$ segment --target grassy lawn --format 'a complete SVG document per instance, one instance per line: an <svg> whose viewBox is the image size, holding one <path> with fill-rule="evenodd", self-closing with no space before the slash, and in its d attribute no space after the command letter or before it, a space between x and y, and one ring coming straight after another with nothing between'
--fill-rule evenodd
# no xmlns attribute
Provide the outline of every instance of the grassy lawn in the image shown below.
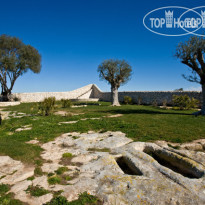
<svg viewBox="0 0 205 205"><path fill-rule="evenodd" d="M0 127L0 155L8 155L13 158L28 163L33 163L40 158L41 147L40 146L27 144L25 142L33 139L37 139L42 143L47 142L64 133L77 131L78 132L86 132L90 130L103 132L108 131L121 131L126 133L127 137L131 138L136 141L148 141L163 140L182 143L198 139L205 138L205 117L200 116L196 117L190 114L194 111L167 110L149 106L128 105L124 105L120 107L110 107L110 103L100 102L101 106L95 105L88 105L87 107L73 108L62 108L59 101L55 111L59 111L61 110L76 114L80 112L80 115L70 116L71 115L65 116L54 115L48 116L40 116L38 113L37 103L23 103L17 106L9 107L5 108L5 110L21 112L32 115L19 118L14 118L3 121ZM15 132L16 129L25 125L32 125L32 129L19 132ZM79 120L76 124L57 124L60 122L75 121ZM109 118L106 116L120 114L123 116L116 118ZM86 120L80 120L84 118L99 118L101 119L95 120L90 119Z"/></svg>

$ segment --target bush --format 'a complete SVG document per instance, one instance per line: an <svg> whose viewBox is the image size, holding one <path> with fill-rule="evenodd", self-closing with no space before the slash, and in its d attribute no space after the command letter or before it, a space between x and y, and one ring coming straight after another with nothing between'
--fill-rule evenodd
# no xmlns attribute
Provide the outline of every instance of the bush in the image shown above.
<svg viewBox="0 0 205 205"><path fill-rule="evenodd" d="M158 103L156 99L154 101L153 99L152 105L155 107L159 106L158 105Z"/></svg>
<svg viewBox="0 0 205 205"><path fill-rule="evenodd" d="M142 103L142 98L140 97L138 97L138 105L141 105Z"/></svg>
<svg viewBox="0 0 205 205"><path fill-rule="evenodd" d="M167 107L167 100L165 98L162 103L163 107Z"/></svg>
<svg viewBox="0 0 205 205"><path fill-rule="evenodd" d="M199 101L197 99L193 98L191 98L187 95L173 95L173 104L178 107L179 107L180 110L187 109L197 108L199 103Z"/></svg>
<svg viewBox="0 0 205 205"><path fill-rule="evenodd" d="M44 115L47 116L51 114L53 112L56 101L55 97L48 97L50 98L46 98L41 102L40 102L38 107L40 112Z"/></svg>
<svg viewBox="0 0 205 205"><path fill-rule="evenodd" d="M129 96L124 96L124 103L127 104L132 104L132 98Z"/></svg>
<svg viewBox="0 0 205 205"><path fill-rule="evenodd" d="M62 108L67 108L71 107L72 103L69 99L61 99L61 102Z"/></svg>

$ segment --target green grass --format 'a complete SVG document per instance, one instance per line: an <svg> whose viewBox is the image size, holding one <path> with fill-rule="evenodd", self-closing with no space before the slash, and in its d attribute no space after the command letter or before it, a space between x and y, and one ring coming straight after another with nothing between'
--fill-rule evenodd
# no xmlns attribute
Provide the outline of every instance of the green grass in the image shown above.
<svg viewBox="0 0 205 205"><path fill-rule="evenodd" d="M28 194L29 192L31 196L38 197L42 196L49 193L49 191L44 189L44 188L37 186L30 185L27 189L26 191Z"/></svg>
<svg viewBox="0 0 205 205"><path fill-rule="evenodd" d="M39 115L37 105L36 103L23 103L17 106L4 108L7 110L21 112L32 115L19 118L14 118L3 121L0 127L0 155L7 155L17 160L20 160L26 163L32 163L40 166L41 163L40 154L42 150L39 145L25 144L28 140L36 139L43 143L50 141L64 133L71 132L77 132L98 131L102 132L111 131L123 131L127 136L135 141L145 141L165 140L171 142L179 142L177 143L189 142L193 140L204 138L205 134L205 116L194 117L191 113L195 111L175 110L167 110L149 106L123 105L120 107L112 107L108 102L98 102L102 105L99 106L89 102L87 107L75 108L63 108L64 111L76 114L81 113L80 115L70 116L57 116L59 115L43 116ZM33 129L20 132L15 132L16 128L31 124ZM117 114L124 114L120 117L116 118L108 118L105 116L114 115ZM59 122L74 121L79 121L74 124L58 124ZM81 121L82 118L96 118L98 117L102 118L98 120L87 120ZM60 102L57 102L56 111L62 110ZM75 102L75 104L81 104L85 102ZM10 133L14 133L11 136Z"/></svg>
<svg viewBox="0 0 205 205"><path fill-rule="evenodd" d="M23 205L23 203L21 201L14 199L14 195L13 193L5 194L10 190L10 186L6 184L0 184L0 205Z"/></svg>
<svg viewBox="0 0 205 205"><path fill-rule="evenodd" d="M10 189L9 185L5 184L0 184L0 196L8 192Z"/></svg>

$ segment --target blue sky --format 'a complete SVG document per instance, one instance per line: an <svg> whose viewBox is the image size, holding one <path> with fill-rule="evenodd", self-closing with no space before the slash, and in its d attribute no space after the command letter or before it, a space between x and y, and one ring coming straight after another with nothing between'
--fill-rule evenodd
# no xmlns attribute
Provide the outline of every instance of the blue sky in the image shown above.
<svg viewBox="0 0 205 205"><path fill-rule="evenodd" d="M1 34L6 34L19 37L25 44L30 44L40 51L42 58L42 70L40 74L27 73L18 79L14 87L13 92L32 92L55 91L63 91L72 90L93 83L98 85L98 87L105 91L110 91L110 86L105 82L99 80L97 69L98 66L103 60L113 58L125 59L130 63L133 69L132 79L125 85L120 88L121 91L136 90L172 90L181 87L185 89L198 88L198 84L191 83L182 78L181 74L187 74L188 70L186 66L181 64L177 59L173 57L177 43L186 40L188 36L174 37L160 36L149 31L143 26L143 17L150 11L159 7L168 6L182 6L191 8L205 5L204 1L194 0L160 0L156 1L146 0L141 1L133 0L62 0L55 1L53 0L9 0L7 1L1 0L0 23Z"/></svg>

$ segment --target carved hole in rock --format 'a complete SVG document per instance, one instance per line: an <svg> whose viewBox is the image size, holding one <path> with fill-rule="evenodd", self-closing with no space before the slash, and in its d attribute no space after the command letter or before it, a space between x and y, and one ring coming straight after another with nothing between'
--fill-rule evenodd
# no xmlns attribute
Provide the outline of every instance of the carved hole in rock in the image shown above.
<svg viewBox="0 0 205 205"><path fill-rule="evenodd" d="M116 161L118 165L125 174L132 175L143 175L141 171L136 167L132 161L125 157L120 157L116 159Z"/></svg>
<svg viewBox="0 0 205 205"><path fill-rule="evenodd" d="M153 150L149 148L145 148L144 152L151 156L152 157L160 164L172 170L173 171L182 175L185 177L192 178L201 178L204 174L204 172L203 171L198 169L193 163L197 163L187 158L184 158L177 154L163 150L164 151L158 150Z"/></svg>

